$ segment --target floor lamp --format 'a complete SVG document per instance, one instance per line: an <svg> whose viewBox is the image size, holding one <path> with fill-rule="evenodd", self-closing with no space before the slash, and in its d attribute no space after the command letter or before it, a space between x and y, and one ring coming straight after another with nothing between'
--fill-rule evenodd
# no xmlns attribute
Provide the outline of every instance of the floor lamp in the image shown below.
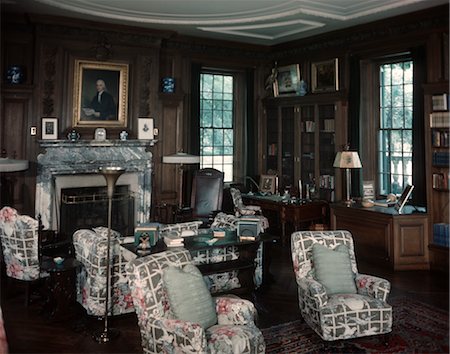
<svg viewBox="0 0 450 354"><path fill-rule="evenodd" d="M348 207L354 202L351 198L350 194L351 186L351 178L350 169L363 168L357 151L349 151L347 146L345 150L341 152L337 152L333 165L333 167L346 169L346 199L344 202Z"/></svg>
<svg viewBox="0 0 450 354"><path fill-rule="evenodd" d="M110 247L112 216L112 199L115 186L117 180L125 171L125 169L121 167L102 167L97 171L105 177L107 184L108 210L108 224L107 243L106 274L106 296L105 305L104 326L103 330L94 333L93 339L100 343L105 343L118 336L118 330L112 328L108 328L108 306L111 283Z"/></svg>
<svg viewBox="0 0 450 354"><path fill-rule="evenodd" d="M171 155L163 156L162 162L169 164L179 164L179 193L178 200L179 198L178 205L181 210L183 206L183 181L184 165L189 164L196 164L200 162L200 157L181 152L176 153Z"/></svg>

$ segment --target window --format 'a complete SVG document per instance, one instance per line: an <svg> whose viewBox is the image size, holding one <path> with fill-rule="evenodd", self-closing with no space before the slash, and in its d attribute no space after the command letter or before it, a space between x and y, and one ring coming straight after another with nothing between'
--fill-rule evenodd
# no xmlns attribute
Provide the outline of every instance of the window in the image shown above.
<svg viewBox="0 0 450 354"><path fill-rule="evenodd" d="M413 62L410 60L402 60L381 65L379 70L380 78L380 84L379 89L380 95L378 145L377 153L378 153L379 194L384 195L391 193L400 194L407 184L412 184L412 176L413 168L412 163L413 141L412 133L413 123Z"/></svg>
<svg viewBox="0 0 450 354"><path fill-rule="evenodd" d="M203 72L200 76L200 168L214 168L224 172L224 181L228 182L233 180L234 128L233 85L233 76L224 74Z"/></svg>

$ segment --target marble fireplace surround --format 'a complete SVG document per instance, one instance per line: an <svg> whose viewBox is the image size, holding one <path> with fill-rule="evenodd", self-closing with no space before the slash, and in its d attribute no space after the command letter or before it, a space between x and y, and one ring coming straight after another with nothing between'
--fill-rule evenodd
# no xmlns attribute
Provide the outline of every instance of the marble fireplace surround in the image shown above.
<svg viewBox="0 0 450 354"><path fill-rule="evenodd" d="M38 168L36 191L36 203L35 207L36 217L40 215L45 228L58 231L60 208L61 189L68 188L106 186L106 182L103 176L97 173L99 167L112 166L117 166L125 168L126 172L118 178L116 185L128 185L135 198L135 223L149 222L151 207L152 177L152 152L146 151L147 147L155 145L156 140L130 140L82 141L49 140L40 142L40 147L44 151L37 156Z"/></svg>

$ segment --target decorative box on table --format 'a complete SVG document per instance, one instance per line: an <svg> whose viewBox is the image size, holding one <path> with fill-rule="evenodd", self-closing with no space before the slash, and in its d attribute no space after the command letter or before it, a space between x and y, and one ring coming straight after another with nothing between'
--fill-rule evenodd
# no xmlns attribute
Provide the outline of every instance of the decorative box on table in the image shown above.
<svg viewBox="0 0 450 354"><path fill-rule="evenodd" d="M237 222L237 235L241 241L253 241L258 237L261 232L260 218L248 217L241 217Z"/></svg>
<svg viewBox="0 0 450 354"><path fill-rule="evenodd" d="M134 244L138 249L142 250L149 249L154 246L155 246L159 239L159 229L160 223L143 223L137 225L135 229L134 235L135 239L134 240Z"/></svg>

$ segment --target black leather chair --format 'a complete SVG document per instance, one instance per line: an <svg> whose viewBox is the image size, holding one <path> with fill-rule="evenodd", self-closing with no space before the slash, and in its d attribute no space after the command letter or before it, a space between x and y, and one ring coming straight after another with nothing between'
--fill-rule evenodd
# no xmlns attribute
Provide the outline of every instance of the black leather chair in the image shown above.
<svg viewBox="0 0 450 354"><path fill-rule="evenodd" d="M217 170L212 168L206 168L195 171L193 179L191 197L191 210L193 219L203 221L204 225L208 225L211 220L213 219L215 214L222 209L223 193L223 186L224 176L223 172Z"/></svg>

